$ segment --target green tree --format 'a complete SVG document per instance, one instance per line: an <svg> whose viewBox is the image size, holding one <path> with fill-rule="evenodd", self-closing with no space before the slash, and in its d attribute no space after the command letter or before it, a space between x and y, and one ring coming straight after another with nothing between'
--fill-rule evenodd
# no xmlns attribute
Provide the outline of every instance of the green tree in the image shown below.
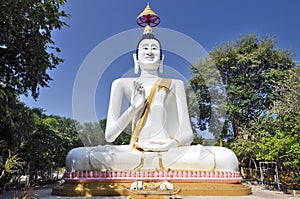
<svg viewBox="0 0 300 199"><path fill-rule="evenodd" d="M14 148L20 144L20 141L13 143L11 142L17 139L21 140L30 129L31 118L30 111L23 103L19 102L19 96L22 94L26 95L30 94L35 100L38 96L40 87L45 87L52 78L47 74L48 70L54 69L63 60L54 55L61 50L55 46L51 36L53 29L59 29L67 24L60 19L68 16L60 7L66 2L63 0L47 0L43 1L29 0L21 0L17 2L13 1L2 1L0 5L0 100L0 139L3 140Z"/></svg>
<svg viewBox="0 0 300 199"><path fill-rule="evenodd" d="M61 19L69 16L60 8L65 4L66 0L47 0L43 1L31 0L10 1L1 1L0 8L0 103L0 141L2 140L8 145L7 148L11 150L11 154L15 154L19 147L32 133L36 132L37 127L35 125L34 116L34 112L19 101L19 97L22 93L26 96L31 95L35 100L39 96L39 88L47 86L51 78L46 72L53 69L63 60L55 55L61 50L56 47L54 42L51 37L52 30L60 29L67 24ZM6 156L2 161L7 161ZM15 158L15 155L10 156Z"/></svg>
<svg viewBox="0 0 300 199"><path fill-rule="evenodd" d="M237 41L231 42L226 42L209 53L209 58L202 60L192 66L192 71L194 75L190 82L191 87L195 93L195 98L191 101L192 106L199 108L199 112L194 111L194 117L199 124L209 122L212 118L212 110L217 107L211 99L212 93L216 92L220 88L213 89L210 83L210 78L205 79L205 75L213 77L214 68L218 69L226 90L226 99L224 104L219 106L225 108L226 112L224 127L220 134L221 139L228 141L224 144L231 148L237 155L242 167L247 167L249 162L256 167L257 161L276 161L279 166L280 174L290 181L288 185L295 186L299 181L299 162L300 158L299 153L299 100L299 69L293 59L293 54L289 51L276 48L276 43L274 37L266 36L260 39L254 34L241 36ZM208 130L213 132L210 125ZM215 136L219 135L214 132Z"/></svg>
<svg viewBox="0 0 300 199"><path fill-rule="evenodd" d="M89 122L91 123L77 124L76 126L79 136L84 146L93 146L102 145L106 144L104 133L105 129L103 129L100 123L101 122Z"/></svg>
<svg viewBox="0 0 300 199"><path fill-rule="evenodd" d="M207 130L208 124L210 120L209 120L211 116L211 101L209 91L202 76L203 75L195 75L190 79L189 83L190 87L185 91L188 93L189 99L188 97L189 112L190 116L194 119L195 122L192 122L192 126L194 131L197 129L204 131L202 130ZM195 73L200 72L194 69L193 67L193 72Z"/></svg>
<svg viewBox="0 0 300 199"><path fill-rule="evenodd" d="M190 79L188 88L186 91L188 96L188 103L189 113L191 117L191 122L194 133L194 139L193 144L215 145L219 139L222 129L224 121L225 111L224 107L223 102L226 98L226 93L224 87L222 83L221 77L219 72L215 66L213 60L209 58L205 60L201 60L192 67L192 71L195 75Z"/></svg>
<svg viewBox="0 0 300 199"><path fill-rule="evenodd" d="M82 146L82 144L75 128L76 121L71 119L58 116L49 116L45 115L41 109L34 109L34 129L31 133L26 136L21 145L18 152L19 156L29 165L30 170L30 174L32 181L36 181L35 177L37 173L46 179L46 174L50 169L55 168L60 168L65 166L65 158L68 152L72 149L76 147Z"/></svg>
<svg viewBox="0 0 300 199"><path fill-rule="evenodd" d="M105 139L106 119L103 119L98 122L90 123L77 124L76 127L79 134L81 140L85 146L95 146L100 145L111 144L112 143L107 143ZM116 139L112 144L117 145L125 145L130 143L131 134L131 125L128 125L124 130Z"/></svg>
<svg viewBox="0 0 300 199"><path fill-rule="evenodd" d="M62 60L53 53L60 52L60 49L54 46L54 42L51 37L51 32L55 29L60 29L67 24L60 19L69 16L59 8L65 3L65 0L47 0L43 1L31 0L22 0L17 2L13 1L2 1L0 5L0 80L1 90L13 89L17 95L22 94L28 95L28 90L34 98L38 97L40 87L48 86L48 83L51 79L46 70L55 68Z"/></svg>
<svg viewBox="0 0 300 199"><path fill-rule="evenodd" d="M62 142L65 151L64 154L65 155L72 149L76 147L83 146L83 144L80 138L76 128L77 121L74 120L69 118L56 116L51 116L57 118L59 125L57 131L57 132L63 140L63 144ZM63 160L64 161L59 164L63 166L64 166L65 162L64 158ZM62 157L65 158L65 156Z"/></svg>
<svg viewBox="0 0 300 199"><path fill-rule="evenodd" d="M285 77L276 83L274 87L280 94L280 98L273 103L268 114L262 116L263 118L261 122L256 125L260 127L263 126L263 129L259 128L258 135L262 138L258 144L259 148L257 155L257 159L265 161L276 161L279 167L283 182L295 189L300 189L299 181L300 177L300 141L300 104L299 106L300 98L300 69L297 67L287 71Z"/></svg>
<svg viewBox="0 0 300 199"><path fill-rule="evenodd" d="M8 146L9 149L15 152L23 140L29 133L33 131L34 127L34 119L32 114L32 110L25 106L25 104L17 100L16 96L13 92L7 91L5 95L0 88L0 107L1 105L0 112L0 141L4 141Z"/></svg>
<svg viewBox="0 0 300 199"><path fill-rule="evenodd" d="M4 190L4 185L9 182L15 177L17 176L19 177L21 173L22 165L22 159L16 155L12 154L12 151L8 149L6 144L2 142L0 142L0 153L1 151L0 160L0 194L2 194Z"/></svg>
<svg viewBox="0 0 300 199"><path fill-rule="evenodd" d="M223 125L228 129L223 130L223 134L227 135L231 128L236 135L240 134L239 130L249 128L250 123L261 115L266 113L274 100L278 99L279 93L273 89L276 82L283 78L287 70L295 66L295 63L292 58L293 54L285 50L277 50L275 41L273 37L265 36L261 40L254 34L242 35L236 42L226 42L209 53L209 57L192 66L194 76L191 80L191 85L195 87L196 91L200 93L198 99L199 105L204 104L206 109L200 106L200 111L207 112L207 106L214 108L209 102L209 97L207 92L203 91L203 85L204 81L199 81L203 76L203 68L209 69L212 64L217 68L222 78L226 91L226 104L223 105L226 107L226 119L227 125Z"/></svg>

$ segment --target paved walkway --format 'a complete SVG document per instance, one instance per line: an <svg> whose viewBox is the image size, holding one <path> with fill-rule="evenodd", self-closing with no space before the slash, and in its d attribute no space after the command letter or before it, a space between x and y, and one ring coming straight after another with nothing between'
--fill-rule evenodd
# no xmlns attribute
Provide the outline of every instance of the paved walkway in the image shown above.
<svg viewBox="0 0 300 199"><path fill-rule="evenodd" d="M243 196L192 196L176 197L179 199L233 199L263 199L267 198L274 199L300 199L300 198L299 194L298 196L291 194L284 194L283 192L279 191L275 191L267 190L263 189L263 187L259 185L251 185L252 190L252 194L251 195ZM69 197L57 196L51 195L53 185L47 185L42 188L33 190L31 193L32 198L45 199L99 199L130 199L130 197L103 197L99 196L89 197ZM13 199L13 193L15 192L9 191L11 192L7 192L4 194L0 195L0 199ZM21 194L21 191L19 191L19 194ZM34 197L35 195L36 193L36 197Z"/></svg>

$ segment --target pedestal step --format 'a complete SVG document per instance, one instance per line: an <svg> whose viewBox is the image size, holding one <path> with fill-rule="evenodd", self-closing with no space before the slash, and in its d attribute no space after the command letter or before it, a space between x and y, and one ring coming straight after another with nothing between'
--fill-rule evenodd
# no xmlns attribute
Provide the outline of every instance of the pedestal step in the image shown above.
<svg viewBox="0 0 300 199"><path fill-rule="evenodd" d="M143 194L139 195L129 191L131 183L127 182L120 182L116 183L108 182L110 183L102 182L66 182L62 184L53 188L52 194L56 195L65 196L130 196L134 198L159 198L163 197L170 196L170 194L163 195ZM240 184L213 183L186 182L173 182L174 189L180 190L177 195L180 196L240 196L247 195L251 194L251 188L247 186Z"/></svg>

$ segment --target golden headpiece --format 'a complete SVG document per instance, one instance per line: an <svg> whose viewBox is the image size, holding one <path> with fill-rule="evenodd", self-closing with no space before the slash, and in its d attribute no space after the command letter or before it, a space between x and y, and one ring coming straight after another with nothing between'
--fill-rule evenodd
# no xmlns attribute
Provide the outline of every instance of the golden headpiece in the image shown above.
<svg viewBox="0 0 300 199"><path fill-rule="evenodd" d="M137 24L142 27L144 27L144 34L151 33L152 33L152 27L156 27L160 22L160 18L150 7L149 2L143 12L141 12L139 16L137 18Z"/></svg>

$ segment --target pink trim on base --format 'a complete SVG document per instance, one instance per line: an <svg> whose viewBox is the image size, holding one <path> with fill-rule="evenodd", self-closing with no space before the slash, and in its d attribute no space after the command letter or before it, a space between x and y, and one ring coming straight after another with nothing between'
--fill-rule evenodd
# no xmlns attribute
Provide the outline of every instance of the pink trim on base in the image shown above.
<svg viewBox="0 0 300 199"><path fill-rule="evenodd" d="M216 182L227 183L238 183L241 181L240 172L236 171L197 171L183 170L185 171L177 170L173 170L175 171L169 170L171 171L84 171L66 172L64 175L64 180L70 182L132 182L133 180L154 181L184 182L213 182L218 183Z"/></svg>

